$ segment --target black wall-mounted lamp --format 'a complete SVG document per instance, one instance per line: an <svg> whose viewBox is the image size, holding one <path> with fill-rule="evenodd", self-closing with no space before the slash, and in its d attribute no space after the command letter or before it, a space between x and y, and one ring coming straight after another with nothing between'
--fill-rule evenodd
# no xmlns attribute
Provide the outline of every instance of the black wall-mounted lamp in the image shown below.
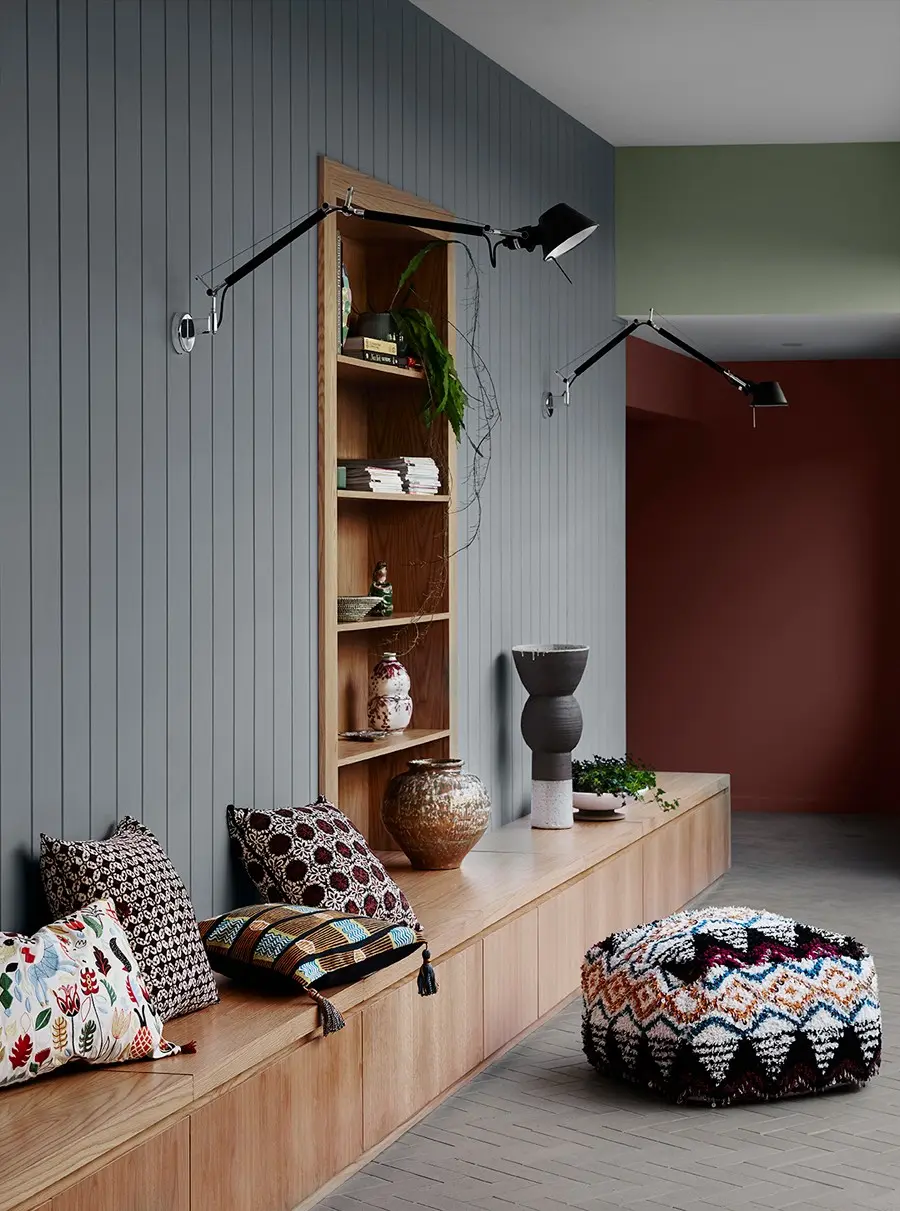
<svg viewBox="0 0 900 1211"><path fill-rule="evenodd" d="M573 382L598 361L640 327L649 326L671 343L725 377L749 398L749 402L754 411L754 428L756 408L787 406L787 401L779 384L771 381L757 382L743 378L718 363L657 323L651 310L648 319L634 319L583 362L568 376L556 371L564 385L564 400L568 406L570 388ZM554 410L552 393L545 398L545 412L551 416Z"/></svg>
<svg viewBox="0 0 900 1211"><path fill-rule="evenodd" d="M536 225L510 230L497 229L489 225L380 211L354 206L351 186L343 203L336 205L326 202L214 287L207 287L211 308L205 328L200 330L201 335L214 335L218 330L224 314L224 301L229 289L333 213L391 224L422 226L429 230L482 237L488 243L492 265L496 267L496 251L498 247L531 251L540 246L544 260L554 260L570 251L595 231L597 224L565 203L556 204L541 215ZM189 314L173 317L172 328L173 345L178 353L190 353L198 333L194 320Z"/></svg>

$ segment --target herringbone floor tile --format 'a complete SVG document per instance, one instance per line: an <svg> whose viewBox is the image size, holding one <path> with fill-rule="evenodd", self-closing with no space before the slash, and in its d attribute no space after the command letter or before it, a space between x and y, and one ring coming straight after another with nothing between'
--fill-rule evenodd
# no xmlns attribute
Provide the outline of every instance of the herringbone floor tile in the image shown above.
<svg viewBox="0 0 900 1211"><path fill-rule="evenodd" d="M863 1091L763 1105L714 1110L670 1107L598 1077L581 1052L580 1003L576 1001L472 1081L318 1205L317 1211L513 1211L889 1211L900 1211L900 1061L891 1044L900 1017L900 854L895 827L867 817L755 816L734 816L734 868L699 902L761 906L862 939L874 952L880 976L886 1043L882 1074Z"/></svg>

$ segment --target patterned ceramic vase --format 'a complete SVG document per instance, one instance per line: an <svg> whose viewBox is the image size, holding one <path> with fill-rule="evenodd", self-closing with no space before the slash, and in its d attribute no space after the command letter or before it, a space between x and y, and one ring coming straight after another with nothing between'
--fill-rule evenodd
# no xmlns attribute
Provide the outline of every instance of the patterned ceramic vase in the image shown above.
<svg viewBox="0 0 900 1211"><path fill-rule="evenodd" d="M370 677L368 708L368 724L370 728L388 731L404 731L411 721L413 702L409 694L411 684L408 672L393 653L385 653L375 666Z"/></svg>
<svg viewBox="0 0 900 1211"><path fill-rule="evenodd" d="M455 869L484 833L490 820L490 799L480 779L463 768L464 763L458 759L422 759L409 761L409 771L394 777L388 786L382 808L382 818L385 826L409 858L413 868L428 870Z"/></svg>

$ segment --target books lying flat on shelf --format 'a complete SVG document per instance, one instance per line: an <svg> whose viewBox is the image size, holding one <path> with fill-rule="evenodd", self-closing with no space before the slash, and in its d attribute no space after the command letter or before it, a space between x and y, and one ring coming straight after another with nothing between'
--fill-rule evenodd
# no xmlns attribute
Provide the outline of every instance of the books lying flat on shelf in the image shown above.
<svg viewBox="0 0 900 1211"><path fill-rule="evenodd" d="M357 352L350 352L345 355L360 360L384 365L397 366L404 365L400 358L396 355L389 354L375 351L364 350Z"/></svg>
<svg viewBox="0 0 900 1211"><path fill-rule="evenodd" d="M363 352L374 352L396 356L398 352L398 347L396 341L362 336L351 336L344 340L342 351L345 355L352 355Z"/></svg>
<svg viewBox="0 0 900 1211"><path fill-rule="evenodd" d="M421 370L421 363L414 358L407 355L384 353L373 350L351 350L343 349L341 354L354 359L384 365L413 370Z"/></svg>
<svg viewBox="0 0 900 1211"><path fill-rule="evenodd" d="M346 485L348 489L390 492L405 492L412 495L437 495L440 491L440 472L433 458L410 456L390 459L338 459L339 466L346 469Z"/></svg>
<svg viewBox="0 0 900 1211"><path fill-rule="evenodd" d="M426 495L434 495L440 492L440 475L437 465L433 459L428 457L408 457L396 461L402 464L399 468L405 491L411 494Z"/></svg>
<svg viewBox="0 0 900 1211"><path fill-rule="evenodd" d="M339 468L345 469L347 490L356 491L369 491L375 493L404 493L403 482L398 470L365 460L350 460L340 459Z"/></svg>

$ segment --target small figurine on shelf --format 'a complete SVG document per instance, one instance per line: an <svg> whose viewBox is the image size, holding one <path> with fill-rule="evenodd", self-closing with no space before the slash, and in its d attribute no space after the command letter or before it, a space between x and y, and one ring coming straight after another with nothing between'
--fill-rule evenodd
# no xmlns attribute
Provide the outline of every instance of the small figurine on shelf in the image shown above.
<svg viewBox="0 0 900 1211"><path fill-rule="evenodd" d="M378 617L390 617L393 613L393 590L387 576L387 562L380 561L375 566L372 577L372 583L369 590L369 597L377 597L381 599L380 603L372 609L371 616Z"/></svg>

